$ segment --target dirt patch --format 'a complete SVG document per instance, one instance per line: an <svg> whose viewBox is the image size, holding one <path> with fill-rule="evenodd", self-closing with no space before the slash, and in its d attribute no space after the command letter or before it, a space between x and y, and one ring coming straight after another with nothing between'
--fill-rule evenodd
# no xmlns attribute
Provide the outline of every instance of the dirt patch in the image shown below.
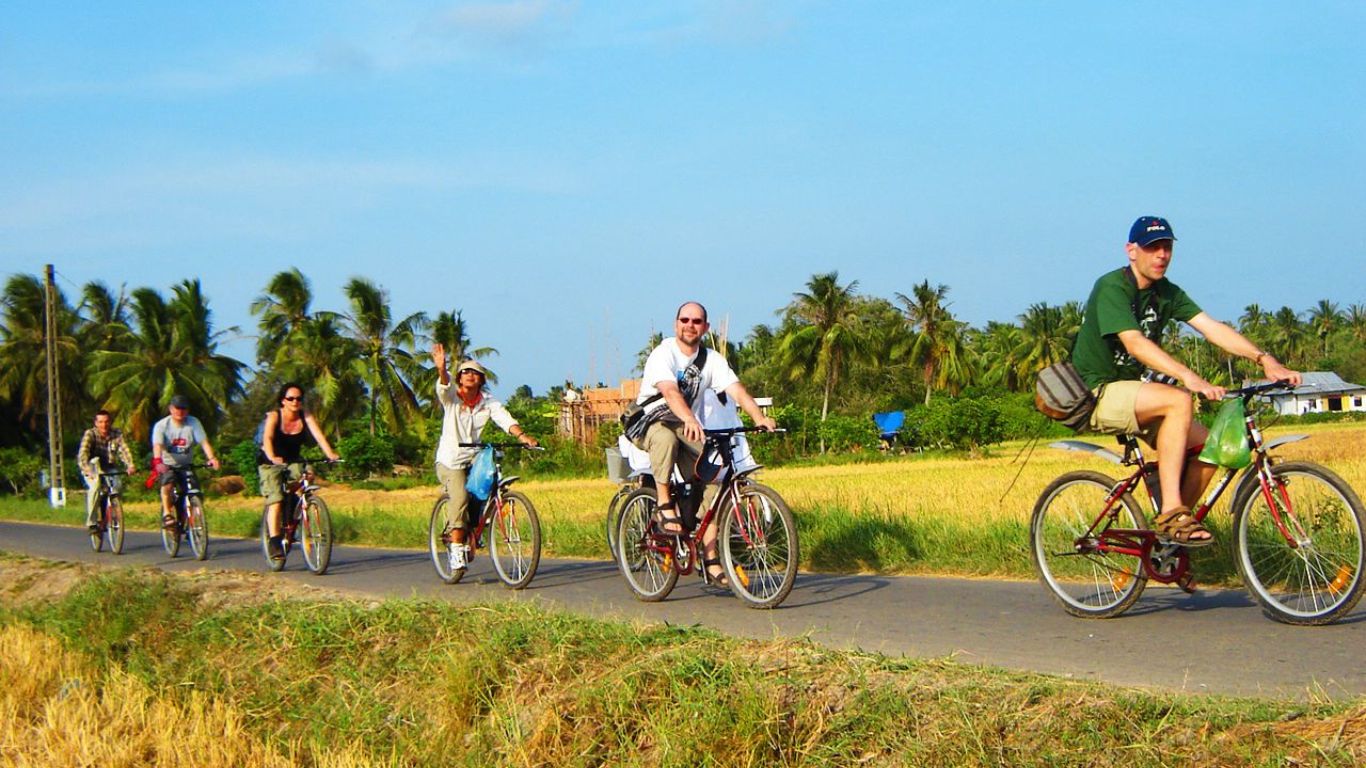
<svg viewBox="0 0 1366 768"><path fill-rule="evenodd" d="M255 605L277 600L300 599L312 601L354 599L345 593L289 581L267 574L205 569L183 574L169 574L148 566L149 573L183 581L187 587L198 595L199 602L208 608L216 608ZM60 600L85 579L98 572L118 566L102 566L6 555L0 557L0 607L15 608Z"/></svg>

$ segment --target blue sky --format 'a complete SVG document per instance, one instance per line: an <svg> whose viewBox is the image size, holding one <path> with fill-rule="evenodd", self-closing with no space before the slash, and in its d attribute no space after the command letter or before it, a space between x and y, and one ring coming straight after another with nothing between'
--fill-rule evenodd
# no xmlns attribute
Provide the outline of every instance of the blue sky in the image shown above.
<svg viewBox="0 0 1366 768"><path fill-rule="evenodd" d="M1171 276L1215 316L1234 320L1247 303L1304 310L1319 299L1360 304L1366 261L1366 52L1366 6L1356 3L835 2L266 2L107 4L10 0L0 11L0 273L35 272L53 262L69 293L88 280L165 288L187 277L201 277L219 323L244 329L227 351L250 362L254 323L246 308L274 272L296 265L312 278L319 308L344 309L340 285L359 274L387 288L395 314L462 309L476 344L497 347L498 390L627 377L650 331L668 328L679 301L700 298L737 338L784 306L813 274L836 270L866 293L888 297L924 279L950 286L951 309L973 325L1014 318L1033 302L1083 299L1098 273L1120 264L1128 224L1139 214L1167 215L1180 239Z"/></svg>

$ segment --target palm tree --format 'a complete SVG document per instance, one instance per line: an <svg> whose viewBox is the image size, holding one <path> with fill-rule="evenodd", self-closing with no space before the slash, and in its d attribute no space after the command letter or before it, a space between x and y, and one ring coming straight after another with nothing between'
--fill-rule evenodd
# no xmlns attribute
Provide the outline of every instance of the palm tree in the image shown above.
<svg viewBox="0 0 1366 768"><path fill-rule="evenodd" d="M104 283L93 280L82 288L82 301L78 308L82 321L80 337L84 349L109 349L121 346L129 333L130 319L128 311L128 299L123 288L116 297Z"/></svg>
<svg viewBox="0 0 1366 768"><path fill-rule="evenodd" d="M1296 312L1288 306L1284 306L1274 313L1268 328L1270 335L1272 351L1276 358L1293 367L1302 363L1301 357L1304 350L1305 329Z"/></svg>
<svg viewBox="0 0 1366 768"><path fill-rule="evenodd" d="M1348 308L1344 322L1351 335L1351 338L1358 342L1366 342L1366 305L1360 304L1353 304Z"/></svg>
<svg viewBox="0 0 1366 768"><path fill-rule="evenodd" d="M391 431L398 432L421 411L411 382L421 375L423 366L413 352L420 334L428 324L426 314L419 312L411 314L397 322L393 321L385 292L365 278L352 278L343 289L350 302L350 312L344 316L346 331L359 349L354 369L366 385L369 402L369 425L371 435L376 434L377 420L382 417Z"/></svg>
<svg viewBox="0 0 1366 768"><path fill-rule="evenodd" d="M866 347L861 331L856 298L857 280L840 287L837 272L814 276L807 282L807 291L794 293L794 301L787 309L788 318L797 324L780 340L777 353L780 369L788 380L795 381L807 376L813 376L822 382L822 400L821 421L826 420L832 395L840 377L850 363L862 357ZM819 449L824 452L823 438Z"/></svg>
<svg viewBox="0 0 1366 768"><path fill-rule="evenodd" d="M365 385L357 370L359 348L355 341L345 333L343 317L337 313L324 311L316 313L291 331L287 342L277 350L273 368L279 380L299 382L311 395L312 411L326 431L336 434L344 421L360 412L365 402Z"/></svg>
<svg viewBox="0 0 1366 768"><path fill-rule="evenodd" d="M663 342L664 337L662 332L653 332L648 339L646 345L636 354L636 366L634 370L643 374L645 365L652 351Z"/></svg>
<svg viewBox="0 0 1366 768"><path fill-rule="evenodd" d="M432 323L428 332L432 342L442 344L445 349L448 361L455 363L468 359L477 359L482 361L486 357L499 355L498 349L490 347L474 347L461 309L454 312L440 312ZM497 375L485 365L488 382L497 383Z"/></svg>
<svg viewBox="0 0 1366 768"><path fill-rule="evenodd" d="M298 330L311 319L310 309L312 295L309 282L297 267L276 274L267 284L264 292L251 303L249 312L260 317L259 324L260 334L257 345L257 361L262 364L274 362L279 348Z"/></svg>
<svg viewBox="0 0 1366 768"><path fill-rule="evenodd" d="M14 275L7 281L0 304L0 398L14 409L25 428L35 434L44 430L47 403L46 344L46 288L38 277L31 275ZM75 416L86 402L79 336L79 318L58 288L55 295L56 365L61 395L60 407L63 413Z"/></svg>
<svg viewBox="0 0 1366 768"><path fill-rule="evenodd" d="M1012 324L990 321L984 330L972 332L969 337L977 366L982 372L982 382L988 386L1002 387L1011 391L1021 391L1028 379L1017 367L1014 356L1016 348L1021 344L1020 328Z"/></svg>
<svg viewBox="0 0 1366 768"><path fill-rule="evenodd" d="M1052 306L1045 303L1033 303L1019 318L1021 322L1018 343L1013 353L1016 375L1022 380L1032 379L1033 375L1044 368L1067 359L1082 320L1082 308L1078 302L1067 302L1059 306Z"/></svg>
<svg viewBox="0 0 1366 768"><path fill-rule="evenodd" d="M929 404L933 388L958 388L970 380L972 374L971 365L964 341L965 325L953 318L944 300L949 289L945 284L932 287L927 280L913 287L912 297L896 292L895 297L902 304L906 323L910 331L909 349L900 350L911 364L920 368L925 391L925 404Z"/></svg>
<svg viewBox="0 0 1366 768"><path fill-rule="evenodd" d="M169 303L154 289L140 288L133 291L129 308L134 328L127 338L127 348L100 350L91 354L89 373L93 395L106 406L124 413L126 430L133 440L146 440L155 421L160 418L171 395L182 394L191 400L193 414L211 431L222 416L227 405L242 394L243 363L217 352L218 343L231 328L221 332L212 331L212 316L198 280L187 280L174 287Z"/></svg>
<svg viewBox="0 0 1366 768"><path fill-rule="evenodd" d="M1326 358L1328 354L1328 338L1344 323L1346 317L1337 304L1325 299L1318 301L1314 308L1309 310L1308 323L1320 340L1321 344L1320 352Z"/></svg>

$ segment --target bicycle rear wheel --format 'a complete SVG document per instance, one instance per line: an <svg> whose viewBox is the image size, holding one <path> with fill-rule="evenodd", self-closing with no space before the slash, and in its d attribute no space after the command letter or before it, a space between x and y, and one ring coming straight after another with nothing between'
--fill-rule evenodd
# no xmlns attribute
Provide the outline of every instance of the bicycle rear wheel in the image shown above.
<svg viewBox="0 0 1366 768"><path fill-rule="evenodd" d="M269 530L269 504L267 504L262 514L260 525L260 538L261 552L271 572L278 572L284 569L286 563L285 558L275 559L271 557L269 542L270 537ZM282 534L284 527L282 520L281 528ZM281 515L285 514L282 509Z"/></svg>
<svg viewBox="0 0 1366 768"><path fill-rule="evenodd" d="M514 589L524 588L534 576L538 566L541 552L541 534L539 521L535 508L526 496L518 492L510 491L503 493L500 504L495 497L487 535L489 552L499 578L508 587Z"/></svg>
<svg viewBox="0 0 1366 768"><path fill-rule="evenodd" d="M181 545L182 529L184 521L184 516L182 512L177 511L177 519L176 524L170 527L162 526L161 531L162 540L164 549L171 558L177 557Z"/></svg>
<svg viewBox="0 0 1366 768"><path fill-rule="evenodd" d="M733 593L749 607L766 609L776 607L787 597L794 585L799 561L798 537L794 518L786 503L776 491L760 484L752 483L735 487L732 497L724 503L718 534L721 560Z"/></svg>
<svg viewBox="0 0 1366 768"><path fill-rule="evenodd" d="M208 529L201 498L197 496L190 496L186 503L186 522L187 536L196 560L202 561L207 558L208 550Z"/></svg>
<svg viewBox="0 0 1366 768"><path fill-rule="evenodd" d="M123 550L125 530L124 525L123 510L120 497L110 497L107 502L105 520L105 533L112 553L116 555L121 554Z"/></svg>
<svg viewBox="0 0 1366 768"><path fill-rule="evenodd" d="M617 537L618 549L616 556L619 568L636 598L646 602L657 602L665 599L677 583L679 575L676 569L672 552L663 542L664 538L671 542L675 537L655 537L651 532L651 522L657 503L656 490L647 488L634 491L622 503Z"/></svg>
<svg viewBox="0 0 1366 768"><path fill-rule="evenodd" d="M1068 613L1083 618L1108 618L1121 614L1137 600L1146 585L1146 574L1141 557L1102 551L1098 534L1107 529L1146 529L1147 525L1139 506L1130 494L1124 494L1112 508L1107 519L1092 527L1105 508L1106 500L1118 481L1113 478L1095 471L1073 471L1058 477L1043 491L1034 508L1030 530L1031 556L1040 579Z"/></svg>
<svg viewBox="0 0 1366 768"><path fill-rule="evenodd" d="M300 543L306 563L311 572L318 576L324 574L329 566L333 540L330 513L324 501L316 496L308 496L300 521Z"/></svg>
<svg viewBox="0 0 1366 768"><path fill-rule="evenodd" d="M610 554L615 558L617 550L617 542L618 528L622 503L634 490L630 485L622 485L608 502L605 526L606 540Z"/></svg>
<svg viewBox="0 0 1366 768"><path fill-rule="evenodd" d="M1243 581L1266 612L1274 619L1299 626L1331 623L1351 611L1363 595L1363 532L1366 522L1361 501L1344 481L1327 468L1307 462L1286 462L1271 467L1273 486L1265 493L1259 482L1247 483L1234 503L1235 560Z"/></svg>
<svg viewBox="0 0 1366 768"><path fill-rule="evenodd" d="M450 560L451 530L446 522L446 507L449 503L449 497L443 493L434 504L429 523L429 549L435 570L445 584L456 584L465 576L466 568L452 569Z"/></svg>

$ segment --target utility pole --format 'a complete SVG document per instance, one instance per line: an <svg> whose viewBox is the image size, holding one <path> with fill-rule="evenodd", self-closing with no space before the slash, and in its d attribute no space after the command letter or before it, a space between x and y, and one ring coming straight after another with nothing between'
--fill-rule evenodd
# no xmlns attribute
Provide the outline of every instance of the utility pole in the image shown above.
<svg viewBox="0 0 1366 768"><path fill-rule="evenodd" d="M66 499L64 479L60 401L60 389L58 377L56 334L57 323L53 264L45 266L45 329L47 408L49 454L49 498L52 507L64 507Z"/></svg>

